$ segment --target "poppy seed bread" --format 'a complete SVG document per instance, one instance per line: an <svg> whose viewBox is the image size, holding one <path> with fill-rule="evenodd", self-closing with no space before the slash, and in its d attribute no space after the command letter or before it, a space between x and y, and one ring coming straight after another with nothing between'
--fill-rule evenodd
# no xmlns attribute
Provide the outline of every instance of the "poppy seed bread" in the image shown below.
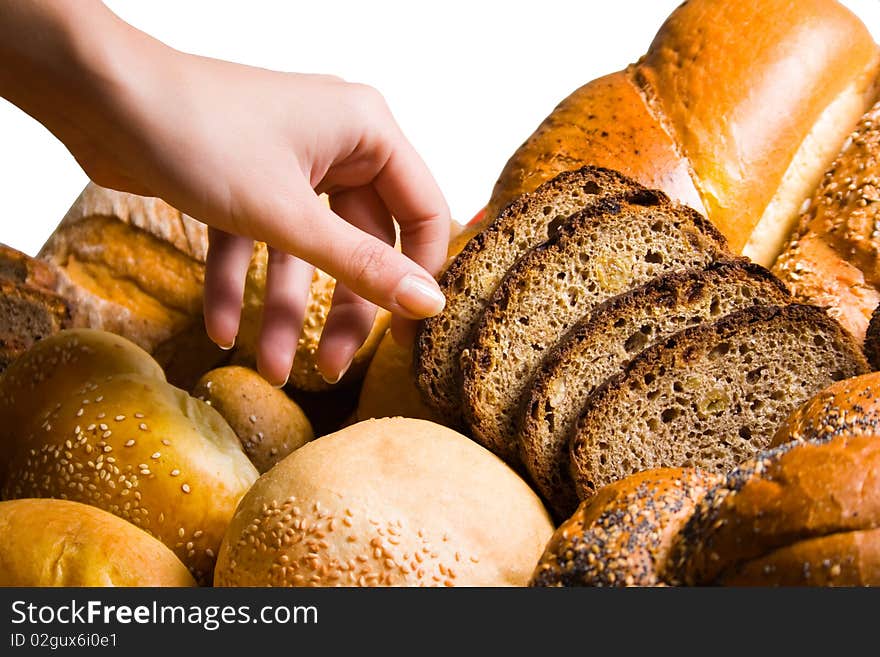
<svg viewBox="0 0 880 657"><path fill-rule="evenodd" d="M710 488L720 483L723 478L719 475L692 468L662 468L636 474L605 487L590 500L583 503L572 517L558 528L549 542L530 582L534 587L567 586L656 586L665 584L665 573L669 550L678 533L690 517L696 504Z"/></svg>
<svg viewBox="0 0 880 657"><path fill-rule="evenodd" d="M495 221L471 239L446 270L438 282L446 297L446 305L440 314L423 322L416 340L414 363L417 384L425 401L447 425L461 425L461 408L459 356L490 299L509 268L527 251L553 235L559 223L578 211L600 199L632 192L643 187L613 170L588 166L575 171L564 172L539 187L532 193L523 195L510 204Z"/></svg>
<svg viewBox="0 0 880 657"><path fill-rule="evenodd" d="M733 470L722 484L712 489L697 506L694 513L676 539L670 551L670 571L679 582L687 584L710 584L718 582L754 583L760 574L774 575L778 584L838 583L880 584L878 563L869 568L858 562L878 555L876 535L861 534L880 527L880 443L876 436L842 436L831 439L788 443L762 453ZM827 571L820 576L804 578L805 570ZM790 567L794 560L801 562L799 571ZM872 581L852 581L866 576Z"/></svg>
<svg viewBox="0 0 880 657"><path fill-rule="evenodd" d="M599 304L664 272L702 266L727 255L724 238L700 215L686 206L672 205L663 193L644 190L623 197L601 200L562 223L553 239L529 251L508 273L485 312L461 358L464 411L473 438L512 464L518 459L518 446L515 435L515 418L524 394L547 351L578 321Z"/></svg>
<svg viewBox="0 0 880 657"><path fill-rule="evenodd" d="M570 443L572 473L579 498L587 498L604 485L637 471L653 467L693 466L724 473L768 446L777 427L796 407L832 382L867 372L867 363L850 334L817 307L794 304L782 307L754 305L712 323L689 328L645 350L628 364L624 372L607 380L592 396Z"/></svg>
<svg viewBox="0 0 880 657"><path fill-rule="evenodd" d="M647 346L690 326L713 321L749 305L783 305L791 301L788 291L769 271L744 259L714 262L705 268L670 273L614 298L599 306L547 355L522 406L517 431L523 462L537 487L559 519L568 517L578 504L569 472L568 440L591 393L607 378L620 372L630 360Z"/></svg>

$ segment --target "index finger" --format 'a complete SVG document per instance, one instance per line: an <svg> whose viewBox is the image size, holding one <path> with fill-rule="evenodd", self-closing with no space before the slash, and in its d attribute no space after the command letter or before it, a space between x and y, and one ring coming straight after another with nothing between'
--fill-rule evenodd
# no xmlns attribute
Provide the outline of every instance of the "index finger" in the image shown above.
<svg viewBox="0 0 880 657"><path fill-rule="evenodd" d="M447 203L433 176L422 159L404 136L400 134L388 160L373 181L373 185L380 197L399 225L402 252L435 276L444 264L447 252L451 218Z"/></svg>

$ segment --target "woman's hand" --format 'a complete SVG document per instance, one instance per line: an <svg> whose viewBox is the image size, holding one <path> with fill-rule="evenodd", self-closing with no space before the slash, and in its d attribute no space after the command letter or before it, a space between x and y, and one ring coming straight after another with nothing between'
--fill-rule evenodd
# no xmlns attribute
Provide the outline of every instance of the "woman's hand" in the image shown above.
<svg viewBox="0 0 880 657"><path fill-rule="evenodd" d="M97 2L0 0L0 20L43 21L52 47L0 46L0 63L22 64L23 73L39 74L38 83L17 84L12 75L0 73L0 92L44 123L63 141L93 180L104 186L161 198L211 226L204 299L207 334L220 346L232 346L237 333L245 278L255 239L269 244L269 266L257 368L271 383L282 384L287 379L295 352L314 265L338 279L318 353L318 365L327 381L338 381L371 329L377 304L393 312L392 329L399 340L410 340L415 320L435 314L443 308L444 298L433 278L445 259L450 219L448 207L430 172L402 133L380 94L372 88L325 76L281 73L180 53L125 24ZM394 250L395 230L392 215L399 225L402 254ZM330 208L318 199L319 193L328 193Z"/></svg>

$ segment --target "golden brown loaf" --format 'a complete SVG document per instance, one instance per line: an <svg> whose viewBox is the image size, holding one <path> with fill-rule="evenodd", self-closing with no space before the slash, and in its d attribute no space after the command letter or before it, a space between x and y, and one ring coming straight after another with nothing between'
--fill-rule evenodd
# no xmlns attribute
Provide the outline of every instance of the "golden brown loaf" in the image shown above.
<svg viewBox="0 0 880 657"><path fill-rule="evenodd" d="M604 487L591 499L582 503L575 513L557 529L545 550L531 580L531 586L658 586L666 583L666 567L670 547L676 535L690 518L696 504L711 487L721 482L722 476L692 468L662 468L641 472Z"/></svg>
<svg viewBox="0 0 880 657"><path fill-rule="evenodd" d="M388 418L362 422L306 444L261 477L242 500L224 539L215 574L215 585L222 586L524 586L554 528L540 500L514 472L485 449L446 427L416 419Z"/></svg>
<svg viewBox="0 0 880 657"><path fill-rule="evenodd" d="M110 513L81 503L54 499L22 499L0 503L0 586L32 587L36 586L93 587L124 586L163 586L184 587L195 586L195 582L187 569L168 547L142 530Z"/></svg>
<svg viewBox="0 0 880 657"><path fill-rule="evenodd" d="M283 392L273 387L253 369L237 366L228 366L207 372L199 381L193 391L193 396L204 401L220 413L237 435L245 452L260 473L264 473L290 453L314 438L312 426L300 407Z"/></svg>
<svg viewBox="0 0 880 657"><path fill-rule="evenodd" d="M772 269L788 286L795 296L806 302L822 306L859 340L864 339L871 315L880 302L880 233L877 226L880 221L880 103L878 103L861 120L811 198L789 242Z"/></svg>
<svg viewBox="0 0 880 657"><path fill-rule="evenodd" d="M18 400L23 390L40 391L41 406L22 404L9 439L10 458L2 498L57 497L90 504L119 516L160 539L186 564L198 582L209 582L221 538L238 501L258 475L233 432L216 410L165 382L157 364L138 347L119 348L124 339L105 332L72 330L39 342L7 371L16 375L15 381L6 376L0 382L4 403L11 398L10 387L22 380Z"/></svg>
<svg viewBox="0 0 880 657"><path fill-rule="evenodd" d="M657 187L706 214L728 239L732 248L769 267L784 244L803 200L808 197L854 124L873 100L880 55L866 27L850 12L835 0L692 0L681 5L660 29L644 58L624 71L591 82L564 100L510 159L495 186L486 216L491 220L512 200L565 170L592 163L615 169L650 187Z"/></svg>
<svg viewBox="0 0 880 657"><path fill-rule="evenodd" d="M823 441L791 442L761 454L732 471L724 483L707 493L673 547L671 565L680 581L687 584L725 583L798 585L807 584L880 585L880 571L877 530L880 520L880 442L876 436L841 436Z"/></svg>
<svg viewBox="0 0 880 657"><path fill-rule="evenodd" d="M389 330L382 339L369 365L361 387L356 414L357 421L376 418L402 416L440 422L438 415L423 401L411 375L412 365L412 350L401 346L395 342Z"/></svg>

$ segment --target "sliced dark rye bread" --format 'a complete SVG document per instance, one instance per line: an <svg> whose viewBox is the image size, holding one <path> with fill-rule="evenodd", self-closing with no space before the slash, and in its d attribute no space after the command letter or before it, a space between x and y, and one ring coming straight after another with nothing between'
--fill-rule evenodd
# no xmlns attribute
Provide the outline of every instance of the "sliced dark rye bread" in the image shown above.
<svg viewBox="0 0 880 657"><path fill-rule="evenodd" d="M650 347L633 359L623 372L609 379L592 395L571 439L570 448L572 474L579 498L587 498L603 486L640 470L659 467L696 467L724 473L768 446L778 426L796 407L833 382L867 372L868 364L851 335L818 307L794 304L786 306L755 306L738 311L714 323L692 327Z"/></svg>
<svg viewBox="0 0 880 657"><path fill-rule="evenodd" d="M464 411L473 438L510 463L517 463L519 449L515 434L516 413L545 354L576 323L600 303L668 271L703 266L728 254L724 239L708 221L688 207L671 204L663 194L644 189L622 198L601 200L562 223L555 238L531 250L511 268L482 317L469 344L461 356Z"/></svg>
<svg viewBox="0 0 880 657"><path fill-rule="evenodd" d="M547 354L520 411L517 431L523 462L537 487L558 518L569 517L579 503L570 474L568 448L569 439L591 393L606 379L622 371L627 362L651 344L688 327L715 320L750 305L785 305L792 300L785 286L766 269L745 259L733 259L710 264L707 268L672 272L601 304Z"/></svg>
<svg viewBox="0 0 880 657"><path fill-rule="evenodd" d="M0 372L38 340L51 335L70 325L70 315L68 303L54 291L57 275L53 266L28 256L0 243Z"/></svg>
<svg viewBox="0 0 880 657"><path fill-rule="evenodd" d="M585 167L578 170L563 173L513 202L485 229L470 240L440 278L439 283L446 297L446 305L441 314L423 321L415 343L414 366L417 384L425 401L450 425L461 425L461 409L459 357L475 326L507 271L526 251L550 238L561 221L599 199L625 194L642 188L639 184L614 171L597 167Z"/></svg>

